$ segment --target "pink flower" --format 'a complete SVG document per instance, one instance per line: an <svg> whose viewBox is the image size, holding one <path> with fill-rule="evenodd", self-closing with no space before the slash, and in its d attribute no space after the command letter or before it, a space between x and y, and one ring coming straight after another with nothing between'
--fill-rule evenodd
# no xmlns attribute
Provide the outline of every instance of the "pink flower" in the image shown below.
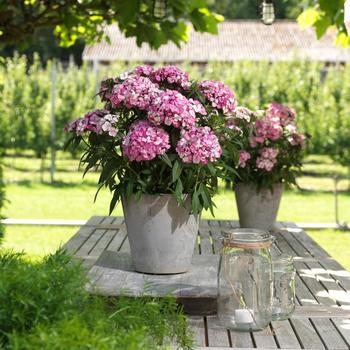
<svg viewBox="0 0 350 350"><path fill-rule="evenodd" d="M236 101L234 93L230 89L230 88L221 82L217 81L209 80L205 80L199 84L200 89L202 93L212 106L212 107L223 110L223 114L227 114L233 111L236 107Z"/></svg>
<svg viewBox="0 0 350 350"><path fill-rule="evenodd" d="M154 71L151 75L151 79L156 82L159 83L164 82L169 84L173 84L181 86L183 89L187 90L191 85L188 74L175 66L165 66Z"/></svg>
<svg viewBox="0 0 350 350"><path fill-rule="evenodd" d="M239 153L239 161L238 166L242 168L244 168L246 166L246 162L250 159L251 159L251 155L247 152L243 150L242 149Z"/></svg>
<svg viewBox="0 0 350 350"><path fill-rule="evenodd" d="M134 69L134 73L137 75L141 76L141 75L149 77L154 71L153 67L150 65L141 65L143 66L138 66Z"/></svg>
<svg viewBox="0 0 350 350"><path fill-rule="evenodd" d="M193 108L195 112L200 114L203 115L207 115L207 112L204 107L200 102L200 101L190 98L189 101L192 105Z"/></svg>
<svg viewBox="0 0 350 350"><path fill-rule="evenodd" d="M277 103L278 102L272 102L269 106L267 111L267 115L272 118L275 117L279 118L281 126L285 126L290 124L294 125L295 123L296 116L295 111L291 108L285 105Z"/></svg>
<svg viewBox="0 0 350 350"><path fill-rule="evenodd" d="M148 118L153 124L158 125L164 124L167 125L171 125L177 128L189 128L194 126L197 120L196 116L196 112L195 108L197 109L199 108L194 106L193 102L189 101L184 95L175 90L166 90L161 92L157 98L153 100L152 104L150 106L148 114Z"/></svg>
<svg viewBox="0 0 350 350"><path fill-rule="evenodd" d="M193 128L187 131L182 129L180 141L179 139L176 149L177 152L184 163L206 164L210 161L214 161L220 157L222 153L221 147L219 143L218 139L214 133L209 127L205 126L206 127Z"/></svg>
<svg viewBox="0 0 350 350"><path fill-rule="evenodd" d="M304 144L305 140L305 135L301 133L294 133L287 137L288 142L293 146L302 146Z"/></svg>
<svg viewBox="0 0 350 350"><path fill-rule="evenodd" d="M131 75L124 80L121 84L117 84L113 89L111 95L109 99L113 103L115 107L119 107L122 105L129 109L133 108L137 108L141 110L147 110L153 100L159 96L160 91L157 85L151 82L151 80L146 77L134 75Z"/></svg>
<svg viewBox="0 0 350 350"><path fill-rule="evenodd" d="M255 113L249 109L245 107L239 106L240 107L236 107L234 111L234 118L241 119L242 119L248 122L249 123L251 119L252 116L256 116L256 113Z"/></svg>
<svg viewBox="0 0 350 350"><path fill-rule="evenodd" d="M91 131L100 134L103 132L102 127L103 122L104 124L104 119L108 112L104 110L96 110L87 113L83 118L79 118L65 126L65 131L70 132L74 132L77 136L82 135L86 131Z"/></svg>
<svg viewBox="0 0 350 350"><path fill-rule="evenodd" d="M131 161L146 161L154 159L156 156L164 154L170 147L169 138L168 133L161 128L155 126L146 120L140 120L135 122L131 125L128 133L123 140L122 145L123 154Z"/></svg>
<svg viewBox="0 0 350 350"><path fill-rule="evenodd" d="M254 147L253 144L258 143L262 143L266 140L264 139L269 139L275 141L279 139L283 134L283 131L279 118L268 116L267 116L262 119L257 120L255 123L255 135L254 139L251 140L252 147Z"/></svg>
<svg viewBox="0 0 350 350"><path fill-rule="evenodd" d="M271 171L277 162L277 157L279 153L279 151L280 150L269 147L265 147L259 150L259 152L260 156L257 158L256 163L257 168L266 170L267 171Z"/></svg>

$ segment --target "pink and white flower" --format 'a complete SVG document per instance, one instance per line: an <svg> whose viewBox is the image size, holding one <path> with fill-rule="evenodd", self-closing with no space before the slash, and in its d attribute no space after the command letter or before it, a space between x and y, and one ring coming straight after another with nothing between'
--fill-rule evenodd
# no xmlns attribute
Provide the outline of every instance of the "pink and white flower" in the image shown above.
<svg viewBox="0 0 350 350"><path fill-rule="evenodd" d="M259 152L260 156L257 158L256 163L257 168L262 169L267 171L271 171L277 162L277 157L279 153L279 150L274 148L269 147L265 147L259 150Z"/></svg>
<svg viewBox="0 0 350 350"><path fill-rule="evenodd" d="M128 109L135 108L142 110L147 110L153 100L159 96L160 91L157 85L152 82L149 78L135 75L131 75L124 81L120 84L115 85L109 98L115 107L119 107L123 105Z"/></svg>
<svg viewBox="0 0 350 350"><path fill-rule="evenodd" d="M295 126L296 116L295 111L291 108L285 105L277 103L278 102L272 102L269 106L267 110L267 115L272 118L278 118L282 126L286 126L290 124Z"/></svg>
<svg viewBox="0 0 350 350"><path fill-rule="evenodd" d="M182 89L187 90L191 85L188 74L175 66L168 66L162 67L152 72L151 77L151 79L157 83L163 83L163 82L180 86Z"/></svg>
<svg viewBox="0 0 350 350"><path fill-rule="evenodd" d="M218 139L214 133L208 126L203 127L193 128L187 131L182 129L180 141L179 139L176 149L177 152L184 163L206 164L210 161L214 161L221 157L222 151L221 147L219 143Z"/></svg>
<svg viewBox="0 0 350 350"><path fill-rule="evenodd" d="M212 80L205 80L199 84L200 89L202 93L209 102L214 108L222 110L224 114L229 114L227 113L233 112L236 107L236 99L234 94L229 87L221 82Z"/></svg>
<svg viewBox="0 0 350 350"><path fill-rule="evenodd" d="M242 149L239 153L239 159L238 166L242 168L244 168L246 166L246 162L250 159L251 159L251 155L247 152L243 150Z"/></svg>
<svg viewBox="0 0 350 350"><path fill-rule="evenodd" d="M156 156L164 154L170 147L169 138L169 134L163 129L153 125L148 120L139 120L132 124L128 133L123 140L122 145L123 154L131 161L148 161L154 159Z"/></svg>
<svg viewBox="0 0 350 350"><path fill-rule="evenodd" d="M149 121L156 125L162 125L162 124L175 126L173 127L177 128L189 128L195 125L197 120L196 116L196 112L193 102L189 101L186 97L179 92L175 90L171 90L167 89L169 90L162 91L157 98L155 98L149 108L148 117ZM196 108L198 111L198 106Z"/></svg>

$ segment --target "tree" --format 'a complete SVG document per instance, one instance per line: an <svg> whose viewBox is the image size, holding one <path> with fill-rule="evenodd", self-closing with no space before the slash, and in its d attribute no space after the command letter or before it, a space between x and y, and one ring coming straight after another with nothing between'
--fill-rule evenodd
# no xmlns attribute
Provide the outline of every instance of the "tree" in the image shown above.
<svg viewBox="0 0 350 350"><path fill-rule="evenodd" d="M233 0L209 0L209 9L216 11L221 14L227 19L261 19L261 8L262 0L239 0L241 1ZM299 0L279 0L275 2L275 9L277 18L289 18L294 19L301 13L302 9L301 5Z"/></svg>
<svg viewBox="0 0 350 350"><path fill-rule="evenodd" d="M156 49L170 40L179 46L181 42L188 41L189 26L187 22L191 22L195 30L202 32L217 33L217 24L222 21L223 17L208 10L207 5L207 0L79 0L23 0L19 1L7 0L0 0L0 43L16 43L25 40L34 34L40 28L54 26L56 34L60 39L62 45L69 46L75 43L78 38L82 39L89 43L95 42L106 38L103 29L104 25L116 22L127 37L135 36L139 47L144 41Z"/></svg>
<svg viewBox="0 0 350 350"><path fill-rule="evenodd" d="M306 7L302 14L298 17L298 21L302 27L313 26L316 31L317 37L320 38L326 33L329 27L334 26L336 27L338 32L336 40L336 44L340 44L345 47L350 47L350 33L348 33L344 24L344 6L345 0L317 0L316 2L313 0L306 0Z"/></svg>

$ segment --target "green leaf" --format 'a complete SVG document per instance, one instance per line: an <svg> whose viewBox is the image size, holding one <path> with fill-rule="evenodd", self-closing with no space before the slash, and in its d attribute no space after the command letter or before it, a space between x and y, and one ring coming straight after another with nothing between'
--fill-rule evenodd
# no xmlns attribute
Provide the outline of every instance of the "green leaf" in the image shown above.
<svg viewBox="0 0 350 350"><path fill-rule="evenodd" d="M120 199L123 191L122 192L123 187L121 185L117 185L115 189L113 195L111 202L110 201L109 215L111 215L117 203Z"/></svg>
<svg viewBox="0 0 350 350"><path fill-rule="evenodd" d="M211 175L215 176L217 172L216 171L216 170L214 166L211 162L208 162L207 166L211 174Z"/></svg>
<svg viewBox="0 0 350 350"><path fill-rule="evenodd" d="M201 211L200 209L201 207L199 199L198 192L195 190L192 196L192 208L193 214L197 214Z"/></svg>
<svg viewBox="0 0 350 350"><path fill-rule="evenodd" d="M180 177L182 170L182 166L180 162L181 161L176 160L173 166L172 171L172 182L174 182Z"/></svg>
<svg viewBox="0 0 350 350"><path fill-rule="evenodd" d="M164 154L159 157L171 168L172 166L172 164L167 154Z"/></svg>
<svg viewBox="0 0 350 350"><path fill-rule="evenodd" d="M297 20L302 29L304 29L308 27L313 26L318 19L320 15L319 11L318 11L314 8L309 8L304 11L298 16Z"/></svg>
<svg viewBox="0 0 350 350"><path fill-rule="evenodd" d="M175 192L177 196L177 197L181 199L182 198L183 190L183 185L181 180L180 177L177 181L176 185Z"/></svg>
<svg viewBox="0 0 350 350"><path fill-rule="evenodd" d="M136 21L135 20L139 13L139 7L140 5L138 0L119 0L114 2L114 6L113 6L118 15L118 23L123 24L121 25L126 25L134 21Z"/></svg>
<svg viewBox="0 0 350 350"><path fill-rule="evenodd" d="M317 38L319 39L324 35L331 24L332 24L329 18L330 17L322 16L314 23L314 26L316 29Z"/></svg>

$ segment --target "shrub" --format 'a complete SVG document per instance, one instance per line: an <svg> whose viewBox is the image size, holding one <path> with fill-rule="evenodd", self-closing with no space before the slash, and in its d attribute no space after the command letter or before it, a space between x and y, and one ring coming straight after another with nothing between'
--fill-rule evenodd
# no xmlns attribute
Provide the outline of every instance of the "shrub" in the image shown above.
<svg viewBox="0 0 350 350"><path fill-rule="evenodd" d="M98 296L92 296L85 292L84 286L86 281L85 272L79 264L73 263L68 255L61 250L47 257L41 262L28 262L23 254L10 252L4 250L0 252L0 301L1 305L0 316L0 345L7 349L55 349L59 350L74 349L113 349L122 350L161 349L176 340L179 345L186 349L191 349L192 342L185 317L173 298L141 298L135 299L124 297L114 300Z"/></svg>

